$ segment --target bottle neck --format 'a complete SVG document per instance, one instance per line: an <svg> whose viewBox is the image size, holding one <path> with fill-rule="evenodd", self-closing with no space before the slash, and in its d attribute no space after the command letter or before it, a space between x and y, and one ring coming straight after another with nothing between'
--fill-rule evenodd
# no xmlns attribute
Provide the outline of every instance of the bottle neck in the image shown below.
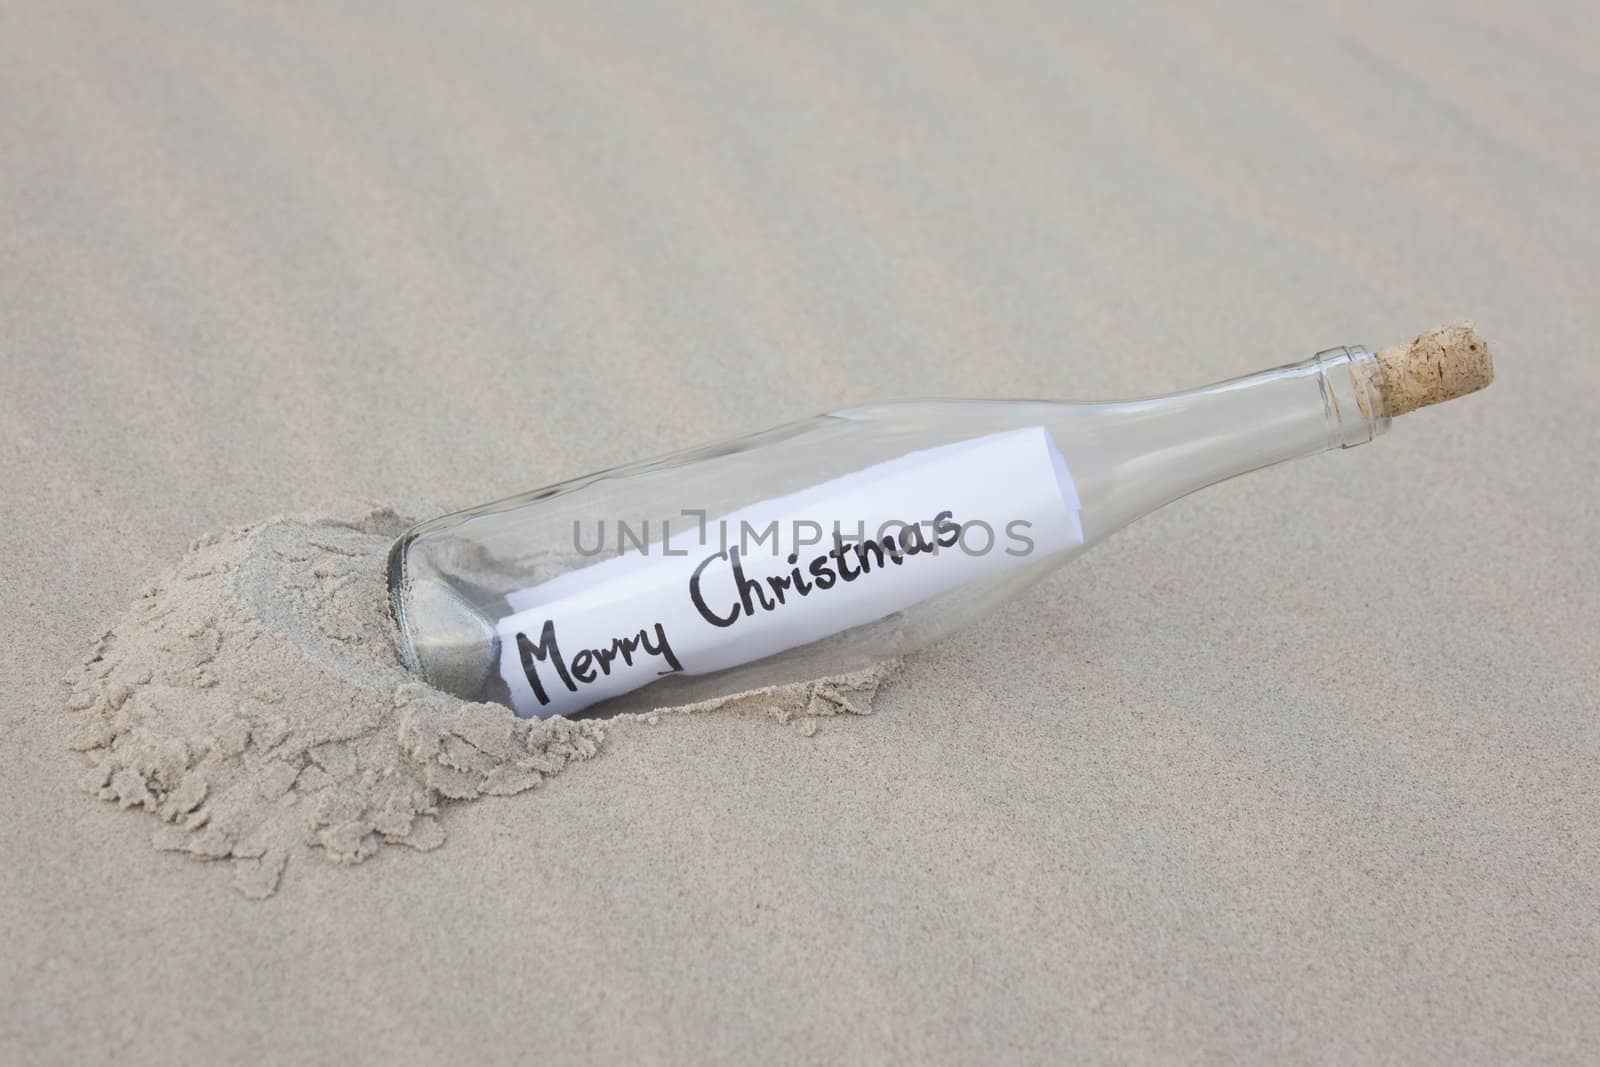
<svg viewBox="0 0 1600 1067"><path fill-rule="evenodd" d="M1328 349L1307 360L1177 394L1133 402L1107 405L1099 410L1117 417L1104 423L1108 432L1098 434L1094 458L1079 475L1085 501L1085 532L1092 541L1183 495L1246 472L1334 448L1351 448L1386 431L1389 425L1376 358L1361 347Z"/></svg>
<svg viewBox="0 0 1600 1067"><path fill-rule="evenodd" d="M1342 347L1326 350L1306 360L1164 398L1172 407L1172 416L1188 430L1202 423L1208 431L1194 441L1186 460L1197 465L1209 484L1280 462L1336 448L1348 448L1367 443L1389 427L1375 356L1361 347Z"/></svg>

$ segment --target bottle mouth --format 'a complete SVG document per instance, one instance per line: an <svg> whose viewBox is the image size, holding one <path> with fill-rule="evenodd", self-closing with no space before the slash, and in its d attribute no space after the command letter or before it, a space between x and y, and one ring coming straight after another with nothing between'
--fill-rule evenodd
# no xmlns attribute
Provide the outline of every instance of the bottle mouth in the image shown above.
<svg viewBox="0 0 1600 1067"><path fill-rule="evenodd" d="M1351 448L1368 442L1389 429L1390 419L1382 383L1382 371L1375 356L1365 346L1353 345L1327 349L1316 354L1313 361L1318 368L1329 432L1329 447Z"/></svg>

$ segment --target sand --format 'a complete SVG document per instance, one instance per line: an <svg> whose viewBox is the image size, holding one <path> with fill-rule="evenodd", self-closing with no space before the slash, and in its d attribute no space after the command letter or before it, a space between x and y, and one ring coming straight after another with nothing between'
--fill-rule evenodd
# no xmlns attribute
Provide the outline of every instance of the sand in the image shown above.
<svg viewBox="0 0 1600 1067"><path fill-rule="evenodd" d="M1355 4L1334 11L940 4L911 9L622 7L314 8L13 4L0 17L0 546L0 804L0 1062L428 1061L448 1058L660 1061L1575 1060L1600 1043L1600 554L1597 310L1600 51L1582 5ZM825 720L811 736L755 707L609 723L595 753L516 795L421 799L338 820L364 862L337 864L324 844L290 852L268 898L270 844L235 828L225 861L150 848L208 802L156 773L156 812L86 792L81 660L202 537L283 514L360 518L364 501L453 508L846 404L910 395L1116 398L1199 384L1350 343L1383 344L1470 315L1494 346L1497 382L1485 392L1406 416L1373 445L1256 474L1181 501L1098 548L979 629L910 659L864 715ZM233 744L206 710L192 736Z"/></svg>
<svg viewBox="0 0 1600 1067"><path fill-rule="evenodd" d="M198 539L174 571L146 587L123 620L93 642L65 706L77 719L71 745L91 762L79 785L101 799L158 816L165 824L151 838L156 848L229 863L236 889L257 900L274 894L287 866L313 856L343 867L371 858L386 843L431 852L446 840L439 810L450 802L523 793L600 751L607 731L602 721L519 720L501 705L465 702L420 682L400 664L386 598L386 555L393 541L416 521L385 507L347 518L285 516ZM656 725L663 715L758 712L813 737L823 716L870 713L872 698L900 664L891 661L851 674L749 691L626 717Z"/></svg>

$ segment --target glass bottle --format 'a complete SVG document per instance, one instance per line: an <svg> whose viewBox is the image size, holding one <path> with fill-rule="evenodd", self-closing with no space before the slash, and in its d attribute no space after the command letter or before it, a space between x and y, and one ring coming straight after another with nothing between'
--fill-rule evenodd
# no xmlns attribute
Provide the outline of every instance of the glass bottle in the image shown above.
<svg viewBox="0 0 1600 1067"><path fill-rule="evenodd" d="M1391 416L1483 387L1493 375L1487 348L1468 324L1457 324L1375 354L1359 346L1328 349L1310 359L1185 392L1124 402L908 401L849 408L726 442L601 472L425 522L404 533L390 552L388 580L401 660L431 684L466 699L504 703L525 716L600 714L678 704L757 687L847 672L918 649L980 619L1032 583L1134 520L1186 494L1243 473L1318 452L1362 445L1388 429Z"/></svg>

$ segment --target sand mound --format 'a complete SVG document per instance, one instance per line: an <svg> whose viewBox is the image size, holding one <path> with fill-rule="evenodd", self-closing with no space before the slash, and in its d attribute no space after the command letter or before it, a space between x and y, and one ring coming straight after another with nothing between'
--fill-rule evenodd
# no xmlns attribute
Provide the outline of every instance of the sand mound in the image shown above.
<svg viewBox="0 0 1600 1067"><path fill-rule="evenodd" d="M105 800L158 816L155 847L233 863L236 886L249 897L269 897L289 864L314 851L335 864L359 863L390 843L431 851L445 841L439 815L445 802L520 793L601 750L610 722L521 721L500 705L466 702L419 683L394 656L384 596L383 563L389 544L411 523L390 509L377 509L355 520L279 518L200 539L173 573L148 587L119 624L94 642L68 706L82 719L73 745L94 761L82 785ZM866 712L885 671L761 691L676 710L758 711L811 732L816 716Z"/></svg>

